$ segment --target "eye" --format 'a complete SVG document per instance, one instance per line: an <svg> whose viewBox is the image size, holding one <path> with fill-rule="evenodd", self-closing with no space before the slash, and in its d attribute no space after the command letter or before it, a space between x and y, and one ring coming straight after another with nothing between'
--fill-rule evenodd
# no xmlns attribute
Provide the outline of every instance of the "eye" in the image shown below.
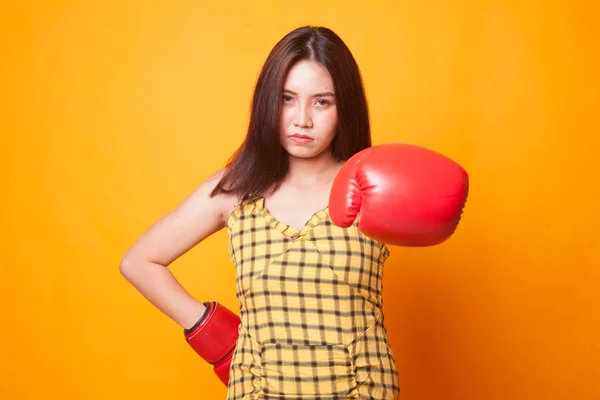
<svg viewBox="0 0 600 400"><path fill-rule="evenodd" d="M329 101L322 99L321 99L317 101L317 104L320 106L326 106L330 104Z"/></svg>
<svg viewBox="0 0 600 400"><path fill-rule="evenodd" d="M291 96L287 95L282 95L282 100L285 102L290 102L294 99Z"/></svg>

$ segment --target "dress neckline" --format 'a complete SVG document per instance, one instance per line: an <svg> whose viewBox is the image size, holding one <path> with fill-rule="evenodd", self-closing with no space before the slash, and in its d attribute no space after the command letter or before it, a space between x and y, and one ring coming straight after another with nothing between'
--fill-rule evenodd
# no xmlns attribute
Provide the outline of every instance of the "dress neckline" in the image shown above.
<svg viewBox="0 0 600 400"><path fill-rule="evenodd" d="M305 236L316 226L318 222L329 217L329 206L325 207L316 211L312 215L300 229L279 220L272 215L265 203L265 197L259 196L253 199L257 208L259 209L261 217L267 222L267 224L284 235L292 239L296 239Z"/></svg>

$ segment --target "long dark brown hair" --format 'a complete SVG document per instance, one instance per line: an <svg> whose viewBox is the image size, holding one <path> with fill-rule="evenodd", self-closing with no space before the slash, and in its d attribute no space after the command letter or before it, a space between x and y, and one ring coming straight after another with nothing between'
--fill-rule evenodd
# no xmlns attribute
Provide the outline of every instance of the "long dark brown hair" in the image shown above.
<svg viewBox="0 0 600 400"><path fill-rule="evenodd" d="M259 75L254 91L249 125L245 140L233 155L226 168L223 176L212 192L211 197L220 193L229 193L244 198L250 195L262 195L277 188L288 172L288 154L280 143L279 124L283 87L287 73L292 66L302 60L316 61L327 69L333 80L338 116L337 131L332 143L333 157L339 161L345 161L358 152L371 146L371 139L368 107L363 84L359 68L350 50L338 35L328 28L306 26L294 30L281 39L271 51Z"/></svg>

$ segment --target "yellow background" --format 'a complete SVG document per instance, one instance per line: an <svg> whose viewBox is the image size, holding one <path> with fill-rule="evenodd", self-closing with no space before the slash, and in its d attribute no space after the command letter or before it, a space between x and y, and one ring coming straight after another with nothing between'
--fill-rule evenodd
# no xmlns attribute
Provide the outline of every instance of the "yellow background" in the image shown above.
<svg viewBox="0 0 600 400"><path fill-rule="evenodd" d="M399 1L395 2L325 1L289 2L117 1L72 1L6 2L0 17L1 45L2 252L0 366L0 399L221 399L226 389L185 343L180 328L150 306L118 273L119 258L137 237L223 164L243 139L254 82L269 50L284 34L302 24L321 24L333 28L348 44L362 68L371 108L374 143L405 141L433 148L454 158L470 172L472 191L457 235L441 246L425 249L392 248L384 279L386 320L400 375L403 400L532 399L600 399L600 280L598 183L600 61L599 8L596 1ZM177 261L172 268L181 283L201 300L217 299L236 311L233 268L228 257L225 231L220 231Z"/></svg>

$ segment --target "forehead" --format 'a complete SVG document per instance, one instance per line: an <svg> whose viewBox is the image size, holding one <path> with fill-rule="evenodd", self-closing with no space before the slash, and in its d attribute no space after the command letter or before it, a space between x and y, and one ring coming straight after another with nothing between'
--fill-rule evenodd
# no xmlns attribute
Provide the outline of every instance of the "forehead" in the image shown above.
<svg viewBox="0 0 600 400"><path fill-rule="evenodd" d="M292 66L288 72L284 84L284 89L288 89L300 94L307 94L325 91L333 91L333 82L329 73L322 65L314 61L302 60Z"/></svg>

